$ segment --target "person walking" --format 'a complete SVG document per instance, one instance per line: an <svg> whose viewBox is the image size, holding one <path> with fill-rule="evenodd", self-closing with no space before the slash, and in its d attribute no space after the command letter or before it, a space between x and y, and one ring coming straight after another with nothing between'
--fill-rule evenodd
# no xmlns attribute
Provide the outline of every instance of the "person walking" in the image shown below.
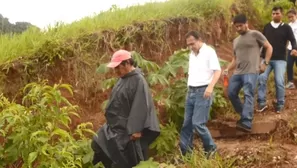
<svg viewBox="0 0 297 168"><path fill-rule="evenodd" d="M296 63L297 66L297 57L293 55L291 55L292 47L291 43L289 42L287 49L288 49L287 60L287 76L288 82L286 86L287 89L295 89L294 81L293 80L294 72L293 68ZM292 9L287 12L287 16L290 22L289 25L292 29L294 34L295 40L297 39L297 23L296 18L297 20L297 15L296 10Z"/></svg>
<svg viewBox="0 0 297 168"><path fill-rule="evenodd" d="M113 54L111 61L107 66L114 69L119 78L112 90L111 96L105 110L106 123L102 126L94 137L91 146L94 151L93 164L95 165L100 162L102 162L106 168L131 168L137 165L141 161L148 159L148 155L149 145L160 135L159 121L155 109L151 93L148 85L139 68L135 68L135 63L131 56L131 53L125 50L119 50Z"/></svg>
<svg viewBox="0 0 297 168"><path fill-rule="evenodd" d="M197 132L200 137L202 141L204 150L207 158L211 157L215 154L216 150L216 146L208 129L206 126L209 116L209 112L212 104L213 98L213 93L214 87L218 80L221 74L221 69L217 55L214 49L209 46L202 41L200 34L196 31L191 31L186 34L186 42L191 51L189 55L188 80L187 84L188 86L188 91L186 99L184 119L180 135L180 147L182 155L186 155L188 152L192 152L193 148L193 129Z"/></svg>
<svg viewBox="0 0 297 168"><path fill-rule="evenodd" d="M224 75L227 75L229 70L236 68L234 72L229 81L228 90L228 96L236 112L241 116L240 120L236 123L237 128L241 130L246 132L250 132L252 128L252 124L254 109L254 96L259 73L265 71L267 63L268 64L272 54L272 47L268 41L262 33L256 30L249 30L248 25L247 17L243 14L238 14L233 18L233 23L239 36L233 40L233 46L234 56L232 61L223 72ZM266 53L265 59L261 65L260 63L261 57L261 48L263 47L267 50ZM239 93L242 88L244 93L244 103L242 103L239 97Z"/></svg>
<svg viewBox="0 0 297 168"><path fill-rule="evenodd" d="M290 41L292 46L292 50L290 54L296 53L296 47L297 49L296 42L292 29L288 24L282 22L283 8L279 6L277 6L272 9L272 21L265 25L263 32L264 36L266 37L273 48L273 51L271 59L264 73L260 74L259 78L258 97L257 101L258 103L258 107L257 111L262 112L268 108L266 101L267 81L272 70L274 71L274 77L276 92L276 101L274 105L276 113L280 113L283 110L285 101L285 83L286 61L286 50L287 42ZM264 54L266 50L264 48L263 52Z"/></svg>

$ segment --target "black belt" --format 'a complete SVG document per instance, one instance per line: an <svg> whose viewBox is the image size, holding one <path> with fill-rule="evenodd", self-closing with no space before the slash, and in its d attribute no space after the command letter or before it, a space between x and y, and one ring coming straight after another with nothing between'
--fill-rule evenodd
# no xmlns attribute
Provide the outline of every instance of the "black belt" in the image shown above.
<svg viewBox="0 0 297 168"><path fill-rule="evenodd" d="M209 85L204 85L200 86L189 86L190 89L197 89L207 87Z"/></svg>

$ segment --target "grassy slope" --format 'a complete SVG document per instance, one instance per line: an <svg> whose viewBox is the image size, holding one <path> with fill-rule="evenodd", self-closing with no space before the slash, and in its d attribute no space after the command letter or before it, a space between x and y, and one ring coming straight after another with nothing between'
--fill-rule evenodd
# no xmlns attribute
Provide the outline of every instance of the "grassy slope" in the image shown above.
<svg viewBox="0 0 297 168"><path fill-rule="evenodd" d="M16 35L12 37L8 35L4 35L0 36L0 64L9 61L11 61L19 57L28 57L33 56L36 51L47 41L63 41L70 38L75 38L85 34L103 30L114 29L116 30L122 27L130 24L134 22L143 22L151 20L162 19L177 17L197 17L203 19L203 16L207 15L208 16L214 14L212 10L217 12L228 9L234 0L211 0L207 1L203 0L172 0L167 2L149 3L142 6L135 6L122 9L113 9L109 11L103 12L94 17L87 17L81 20L68 25L61 24L51 28L46 32L42 32L36 29L31 29L20 35Z"/></svg>

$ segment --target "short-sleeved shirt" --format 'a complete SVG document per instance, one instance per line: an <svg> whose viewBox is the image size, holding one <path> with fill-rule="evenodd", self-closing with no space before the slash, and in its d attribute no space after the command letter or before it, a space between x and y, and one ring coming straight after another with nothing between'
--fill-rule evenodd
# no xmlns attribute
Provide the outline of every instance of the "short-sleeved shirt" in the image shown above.
<svg viewBox="0 0 297 168"><path fill-rule="evenodd" d="M253 73L251 74L259 73L259 72L261 49L265 41L267 41L266 37L260 32L256 30L249 30L243 35L241 35L236 38L233 42L233 46L234 54L236 58L236 69L234 73L235 74L248 74Z"/></svg>
<svg viewBox="0 0 297 168"><path fill-rule="evenodd" d="M198 87L199 86L208 85L212 80L214 73L215 70L221 70L219 60L216 53L214 49L204 43L200 49L198 55L195 55L194 52L191 52L189 58L188 82L188 86Z"/></svg>

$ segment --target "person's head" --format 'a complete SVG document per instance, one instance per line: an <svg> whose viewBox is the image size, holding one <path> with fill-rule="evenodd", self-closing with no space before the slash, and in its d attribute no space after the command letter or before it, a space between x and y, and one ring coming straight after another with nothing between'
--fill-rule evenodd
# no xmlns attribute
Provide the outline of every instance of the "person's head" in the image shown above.
<svg viewBox="0 0 297 168"><path fill-rule="evenodd" d="M202 45L203 44L202 39L200 35L197 31L191 31L187 33L186 36L186 41L187 45L191 51L192 50L194 52L198 52Z"/></svg>
<svg viewBox="0 0 297 168"><path fill-rule="evenodd" d="M280 6L275 6L274 8L273 6L272 13L272 20L277 23L281 22L283 13L283 8Z"/></svg>
<svg viewBox="0 0 297 168"><path fill-rule="evenodd" d="M241 34L241 35L246 33L248 31L248 27L247 18L244 14L239 14L235 16L233 20L233 25L235 26L237 33Z"/></svg>
<svg viewBox="0 0 297 168"><path fill-rule="evenodd" d="M125 75L131 71L134 67L135 63L131 56L131 53L125 50L117 50L113 55L110 62L108 63L107 67L112 68L113 68L118 76L121 77Z"/></svg>
<svg viewBox="0 0 297 168"><path fill-rule="evenodd" d="M287 12L287 16L290 22L295 22L297 17L297 13L295 9L292 9Z"/></svg>

